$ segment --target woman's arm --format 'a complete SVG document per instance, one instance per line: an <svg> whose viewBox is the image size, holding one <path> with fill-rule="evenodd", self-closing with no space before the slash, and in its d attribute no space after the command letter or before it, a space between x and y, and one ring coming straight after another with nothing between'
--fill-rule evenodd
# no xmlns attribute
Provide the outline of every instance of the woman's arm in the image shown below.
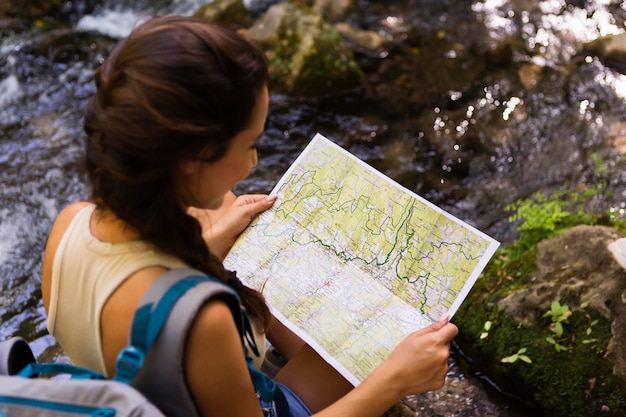
<svg viewBox="0 0 626 417"><path fill-rule="evenodd" d="M420 393L439 388L443 385L448 368L448 358L450 341L458 332L456 326L446 321L437 322L426 328L409 335L395 348L387 359L379 366L359 385L355 388L311 348L307 345L286 364L276 376L276 380L290 387L319 417L342 416L378 417L393 405L407 395Z"/></svg>
<svg viewBox="0 0 626 417"><path fill-rule="evenodd" d="M222 301L212 301L202 308L197 319L192 326L186 348L184 364L187 382L202 416L207 417L223 417L242 416L259 417L263 415L250 378L240 337L230 310Z"/></svg>
<svg viewBox="0 0 626 417"><path fill-rule="evenodd" d="M358 386L340 400L334 403L315 415L319 417L343 416L378 417L400 400L408 395L421 393L441 388L444 384L448 368L448 361L450 341L459 333L457 327L446 320L437 322L426 328L411 334L401 342L385 361L379 366Z"/></svg>
<svg viewBox="0 0 626 417"><path fill-rule="evenodd" d="M409 335L393 350L389 357L355 388L306 344L277 375L276 380L288 386L320 417L378 417L405 396L440 388L445 382L450 341L458 332L457 327L445 320ZM261 411L248 373L240 338L230 311L222 302L214 301L204 307L192 328L185 355L185 368L190 389L204 417L222 417L235 415L250 416L262 416Z"/></svg>
<svg viewBox="0 0 626 417"><path fill-rule="evenodd" d="M281 355L287 361L291 359L305 346L305 342L276 318L272 317L271 323L266 336L272 345Z"/></svg>

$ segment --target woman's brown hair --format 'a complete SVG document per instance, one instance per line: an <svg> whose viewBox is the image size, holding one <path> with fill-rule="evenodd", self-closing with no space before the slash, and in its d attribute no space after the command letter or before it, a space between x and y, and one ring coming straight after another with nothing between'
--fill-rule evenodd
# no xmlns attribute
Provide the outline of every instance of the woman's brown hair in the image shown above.
<svg viewBox="0 0 626 417"><path fill-rule="evenodd" d="M211 160L217 160L225 154L232 138L248 124L259 94L268 82L267 62L263 53L239 34L203 20L187 17L170 16L154 18L140 25L115 47L95 74L97 91L87 104L83 127L87 134L85 162L94 203L101 209L108 210L140 232L143 238L162 251L180 258L190 266L210 274L234 287L246 308L266 327L269 322L269 311L261 294L241 284L233 272L225 270L220 260L211 253L202 237L199 222L186 213L186 207L194 202L184 201L177 184L179 163L209 153Z"/></svg>

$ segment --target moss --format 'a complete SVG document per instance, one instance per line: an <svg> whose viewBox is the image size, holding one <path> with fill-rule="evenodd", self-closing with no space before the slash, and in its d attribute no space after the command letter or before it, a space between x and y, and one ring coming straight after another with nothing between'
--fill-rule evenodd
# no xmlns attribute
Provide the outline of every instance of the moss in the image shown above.
<svg viewBox="0 0 626 417"><path fill-rule="evenodd" d="M321 88L342 88L354 86L363 80L363 75L361 69L354 59L352 51L344 45L342 35L331 26L320 22L320 37L314 40L304 39L299 30L287 30L283 28L280 40L267 54L270 63L271 77L276 87L297 94L303 94L319 92ZM310 41L315 45L308 50L301 45Z"/></svg>
<svg viewBox="0 0 626 417"><path fill-rule="evenodd" d="M543 409L546 416L555 417L625 416L626 412L626 388L621 380L613 374L613 364L604 358L611 336L611 322L596 311L580 302L581 288L561 289L559 296L559 306L568 305L566 315L546 316L537 310L538 317L533 324L522 325L506 312L500 310L498 302L518 289L526 289L534 274L538 243L580 224L603 224L623 231L626 221L611 214L611 205L604 207L597 199L608 195L607 186L611 174L599 156L594 156L596 169L588 187L572 189L566 188L548 196L541 193L534 194L530 199L520 200L506 208L516 213L508 219L517 223L518 240L499 249L453 319L461 331L457 339L464 352L472 359L474 366L506 392ZM514 354L523 347L532 364L518 360L512 363L502 363L501 359ZM553 330L553 319L563 326L562 334L558 335ZM484 324L489 321L492 325L487 331Z"/></svg>
<svg viewBox="0 0 626 417"><path fill-rule="evenodd" d="M473 360L474 366L496 383L502 390L541 408L550 416L587 417L597 415L610 416L623 416L626 411L625 391L612 371L612 364L603 357L611 335L610 322L593 310L579 308L581 301L574 292L563 294L562 304L569 304L573 314L563 324L564 330L562 338L557 338L550 330L551 318L543 317L533 326L522 326L498 307L495 301L517 286L514 282L491 275L481 277L480 284L475 287L461 307L454 320L461 330L458 340L463 349ZM515 353L522 347L527 348L526 354L533 362L529 364L519 360L513 363L501 363L501 359ZM546 341L546 337L552 337L568 350L557 351L554 346ZM484 324L487 320L493 323L486 338L481 339L480 335L485 332ZM500 283L490 292L484 290L495 283Z"/></svg>
<svg viewBox="0 0 626 417"><path fill-rule="evenodd" d="M292 88L297 92L305 93L311 91L318 91L320 87L325 87L329 88L349 86L355 85L355 81L360 82L362 79L362 74L353 57L352 51L346 48L339 32L330 26L324 25L321 37L317 40L315 49L310 52L299 65L302 71Z"/></svg>
<svg viewBox="0 0 626 417"><path fill-rule="evenodd" d="M529 248L524 248L517 242L510 245L499 248L479 279L478 279L468 296L473 301L481 304L497 302L512 291L516 289L524 288L529 282L535 269L536 246Z"/></svg>

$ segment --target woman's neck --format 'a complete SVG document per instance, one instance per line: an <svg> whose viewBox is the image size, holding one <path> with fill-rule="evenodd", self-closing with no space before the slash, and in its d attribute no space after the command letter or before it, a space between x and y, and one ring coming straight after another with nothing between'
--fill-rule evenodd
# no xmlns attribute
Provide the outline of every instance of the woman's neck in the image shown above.
<svg viewBox="0 0 626 417"><path fill-rule="evenodd" d="M124 243L126 242L142 240L141 234L138 230L121 219L108 209L96 209L90 221L90 226L92 235L101 241L111 243Z"/></svg>

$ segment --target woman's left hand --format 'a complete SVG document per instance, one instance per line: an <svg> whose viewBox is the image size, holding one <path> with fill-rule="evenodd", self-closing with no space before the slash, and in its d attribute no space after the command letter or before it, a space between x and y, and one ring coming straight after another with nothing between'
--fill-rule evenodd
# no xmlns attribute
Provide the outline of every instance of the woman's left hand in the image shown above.
<svg viewBox="0 0 626 417"><path fill-rule="evenodd" d="M225 197L221 207L217 209L202 209L194 207L189 207L188 213L199 221L202 228L202 235L210 251L221 260L223 260L239 235L250 223L255 216L271 207L276 200L276 196L270 196L263 194L252 194L242 195L237 197L234 193L230 192Z"/></svg>

